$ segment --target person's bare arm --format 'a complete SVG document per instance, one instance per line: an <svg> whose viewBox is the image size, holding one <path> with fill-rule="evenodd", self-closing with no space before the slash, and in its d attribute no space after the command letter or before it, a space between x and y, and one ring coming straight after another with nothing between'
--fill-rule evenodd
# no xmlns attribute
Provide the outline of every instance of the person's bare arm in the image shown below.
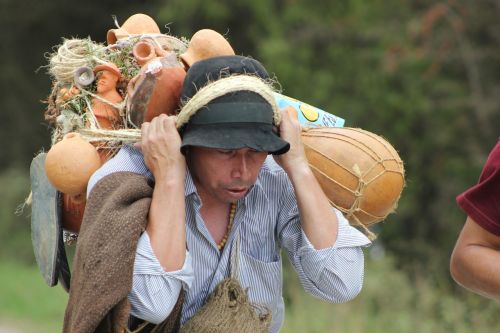
<svg viewBox="0 0 500 333"><path fill-rule="evenodd" d="M180 151L181 139L175 125L174 118L162 114L151 121L142 125L142 134L141 147L146 165L154 175L155 185L146 230L150 239L152 248L162 267L167 271L174 271L182 268L185 260L186 250L185 217L185 207L184 186L186 171L186 165L184 157Z"/></svg>
<svg viewBox="0 0 500 333"><path fill-rule="evenodd" d="M450 267L451 275L457 283L474 292L487 297L495 299L500 299L500 237L493 234L485 230L469 217L468 217L464 226L460 234L451 257Z"/></svg>
<svg viewBox="0 0 500 333"><path fill-rule="evenodd" d="M287 153L274 157L276 161L287 173L293 185L299 210L302 228L307 237L316 250L332 247L337 238L338 232L338 220L327 198L316 179L308 163L301 139L301 128L293 110L289 109L281 110L282 117L282 121L280 125L280 134L282 138L290 143L290 149Z"/></svg>

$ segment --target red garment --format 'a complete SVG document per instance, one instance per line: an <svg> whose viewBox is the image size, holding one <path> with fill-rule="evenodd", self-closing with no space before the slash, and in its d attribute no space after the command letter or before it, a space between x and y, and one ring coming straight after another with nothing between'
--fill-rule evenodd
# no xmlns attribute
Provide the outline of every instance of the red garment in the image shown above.
<svg viewBox="0 0 500 333"><path fill-rule="evenodd" d="M464 211L478 224L486 230L500 237L500 139L491 152L481 174L478 184L468 189L457 197L457 202Z"/></svg>

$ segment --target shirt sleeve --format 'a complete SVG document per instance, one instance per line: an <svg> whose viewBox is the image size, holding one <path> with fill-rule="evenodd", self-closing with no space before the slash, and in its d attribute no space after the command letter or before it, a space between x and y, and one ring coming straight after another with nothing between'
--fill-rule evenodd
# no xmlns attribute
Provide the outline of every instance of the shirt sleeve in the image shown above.
<svg viewBox="0 0 500 333"><path fill-rule="evenodd" d="M147 321L156 324L160 323L166 319L172 310L177 301L181 288L189 288L193 281L194 275L191 256L186 249L186 258L183 266L180 270L168 272L163 268L153 252L147 232L144 232L139 240L134 266L133 281L132 289L128 296L128 299L131 305L131 314L136 317Z"/></svg>
<svg viewBox="0 0 500 333"><path fill-rule="evenodd" d="M368 238L354 227L350 226L347 220L339 210L333 208L338 220L338 233L336 242L329 248L317 250L311 244L301 227L297 209L290 205L291 211L287 214L289 219L283 223L283 227L280 232L281 240L305 290L312 295L324 300L337 303L349 301L359 294L362 288L364 273L364 255L361 247L372 244Z"/></svg>
<svg viewBox="0 0 500 333"><path fill-rule="evenodd" d="M500 146L500 140L491 152L485 164L478 183L456 197L458 205L479 225L489 232L500 237Z"/></svg>

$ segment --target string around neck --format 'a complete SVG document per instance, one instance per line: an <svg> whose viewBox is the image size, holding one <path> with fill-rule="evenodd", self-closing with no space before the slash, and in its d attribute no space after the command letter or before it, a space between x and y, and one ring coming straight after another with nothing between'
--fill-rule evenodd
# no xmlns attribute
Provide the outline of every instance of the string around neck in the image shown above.
<svg viewBox="0 0 500 333"><path fill-rule="evenodd" d="M237 203L231 203L230 205L230 209L229 220L226 231L223 238L222 239L217 245L219 252L223 250L228 238L228 237L233 225L236 212Z"/></svg>

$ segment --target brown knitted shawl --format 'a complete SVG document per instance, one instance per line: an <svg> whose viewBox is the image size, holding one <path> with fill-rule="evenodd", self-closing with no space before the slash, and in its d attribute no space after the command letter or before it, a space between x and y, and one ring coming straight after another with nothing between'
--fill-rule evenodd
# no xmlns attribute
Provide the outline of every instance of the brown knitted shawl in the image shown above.
<svg viewBox="0 0 500 333"><path fill-rule="evenodd" d="M132 285L133 267L138 240L146 226L153 188L152 182L142 175L128 172L118 172L105 177L98 182L93 189L87 202L73 263L71 286L64 320L63 333L124 332L128 322L130 307L127 297ZM170 316L161 326L160 332L169 332L178 330L183 297L181 296Z"/></svg>

